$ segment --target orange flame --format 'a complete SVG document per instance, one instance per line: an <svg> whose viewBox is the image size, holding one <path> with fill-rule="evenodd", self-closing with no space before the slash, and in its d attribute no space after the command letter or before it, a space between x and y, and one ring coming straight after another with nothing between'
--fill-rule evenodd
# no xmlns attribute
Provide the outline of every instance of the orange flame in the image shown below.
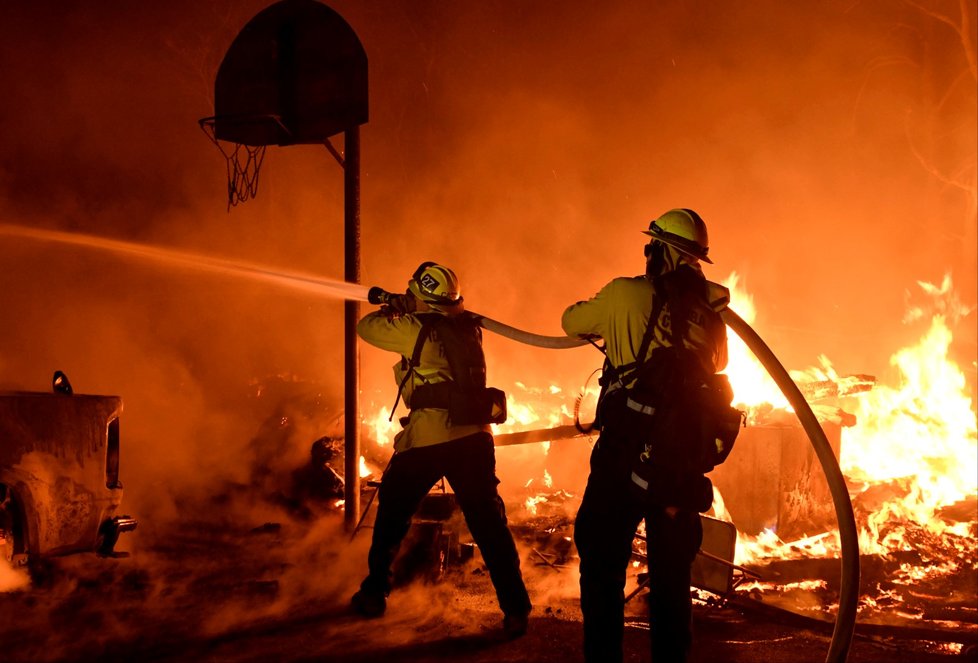
<svg viewBox="0 0 978 663"><path fill-rule="evenodd" d="M876 507L860 533L860 549L863 554L883 554L908 548L905 538L909 524L939 536L947 534L970 538L972 523L949 523L936 515L941 508L971 498L978 492L978 478L973 470L978 464L978 420L963 372L948 355L953 337L947 321L962 319L974 310L961 305L953 294L950 276L939 286L923 282L919 286L932 301L931 307L937 311L919 343L896 351L889 362L901 375L897 386L876 385L873 389L850 396L846 406L854 411L856 425L843 429L840 465L848 480L862 484L864 489L897 479L905 480L907 490ZM737 562L742 564L761 557L825 556L839 553L838 533L832 532L785 544L770 530L756 537L738 535ZM734 359L732 338L730 377L739 401L743 394L763 392L753 380L745 382L743 375L757 372ZM794 380L829 380L843 384L827 357L821 356L822 368L792 373ZM901 575L910 581L914 573L928 575L943 572L938 564L923 569L907 567ZM731 305L740 315L754 315L750 299ZM923 307L911 308L904 322L918 321L925 317ZM729 520L719 494L714 508L720 518ZM737 280L735 274L727 285L736 294Z"/></svg>
<svg viewBox="0 0 978 663"><path fill-rule="evenodd" d="M735 394L735 402L748 407L749 413L752 408L762 404L769 404L776 408L791 410L786 399L774 381L742 340L735 333L729 333L728 338L728 364L725 370ZM730 307L748 324L753 323L756 317L756 311L752 297L741 287L739 275L734 271L723 284L730 290Z"/></svg>

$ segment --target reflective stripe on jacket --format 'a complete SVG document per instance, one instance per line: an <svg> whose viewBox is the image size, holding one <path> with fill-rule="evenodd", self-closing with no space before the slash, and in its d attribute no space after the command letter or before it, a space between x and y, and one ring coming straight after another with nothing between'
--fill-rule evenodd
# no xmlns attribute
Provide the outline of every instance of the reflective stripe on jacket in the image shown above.
<svg viewBox="0 0 978 663"><path fill-rule="evenodd" d="M393 368L396 385L400 385L407 371L406 366L414 350L422 324L417 316L409 314L391 319L379 311L374 311L360 320L357 326L357 332L361 339L373 346L399 354L403 357ZM449 423L447 409L425 408L410 411L408 424L394 438L394 449L399 451L442 443L484 431L491 431L489 425L473 425L453 426ZM450 365L433 329L429 340L423 345L418 365L406 381L402 394L405 403L410 407L411 397L415 387L423 384L444 382L451 378Z"/></svg>

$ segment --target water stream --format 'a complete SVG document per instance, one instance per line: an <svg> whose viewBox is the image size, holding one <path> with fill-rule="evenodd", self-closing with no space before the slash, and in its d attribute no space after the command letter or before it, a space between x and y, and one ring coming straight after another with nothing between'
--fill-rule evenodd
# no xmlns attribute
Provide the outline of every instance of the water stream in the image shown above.
<svg viewBox="0 0 978 663"><path fill-rule="evenodd" d="M118 255L156 262L169 266L200 270L222 275L244 278L336 299L367 301L368 287L362 285L306 274L283 271L252 263L240 262L141 244L77 233L34 228L0 223L0 236L9 236L44 242L51 242L104 251Z"/></svg>
<svg viewBox="0 0 978 663"><path fill-rule="evenodd" d="M239 277L310 293L315 295L347 300L367 301L368 290L367 286L305 274L281 271L257 264L232 261L213 257L89 235L0 223L0 236L10 236L44 242L52 242L110 252L118 255L156 262L170 266L201 270L228 276ZM558 349L578 347L587 343L584 339L563 336L555 337L533 334L477 314L480 323L485 329L521 343L546 348Z"/></svg>

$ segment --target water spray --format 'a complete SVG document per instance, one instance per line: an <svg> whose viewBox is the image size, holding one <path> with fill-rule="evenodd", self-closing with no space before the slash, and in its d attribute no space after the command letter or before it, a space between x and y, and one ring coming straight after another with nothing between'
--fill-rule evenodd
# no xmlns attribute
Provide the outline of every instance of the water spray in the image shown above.
<svg viewBox="0 0 978 663"><path fill-rule="evenodd" d="M138 258L183 268L200 270L222 275L249 279L317 295L346 300L367 301L368 290L366 286L307 274L279 270L257 264L230 260L136 243L109 239L90 235L51 230L37 229L7 224L0 224L0 234L45 242L51 242L105 251L119 255Z"/></svg>

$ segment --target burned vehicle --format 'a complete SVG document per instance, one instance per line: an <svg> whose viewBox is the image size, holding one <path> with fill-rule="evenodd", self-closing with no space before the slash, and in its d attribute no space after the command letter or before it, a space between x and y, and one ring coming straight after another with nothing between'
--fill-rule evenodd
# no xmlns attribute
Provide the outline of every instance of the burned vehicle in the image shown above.
<svg viewBox="0 0 978 663"><path fill-rule="evenodd" d="M0 392L0 554L14 565L29 565L42 559L87 551L110 557L120 533L136 528L136 520L116 513L122 501L122 485L119 479L119 416L122 410L122 399L114 396L73 395L64 376L55 375L55 393L25 392Z"/></svg>

